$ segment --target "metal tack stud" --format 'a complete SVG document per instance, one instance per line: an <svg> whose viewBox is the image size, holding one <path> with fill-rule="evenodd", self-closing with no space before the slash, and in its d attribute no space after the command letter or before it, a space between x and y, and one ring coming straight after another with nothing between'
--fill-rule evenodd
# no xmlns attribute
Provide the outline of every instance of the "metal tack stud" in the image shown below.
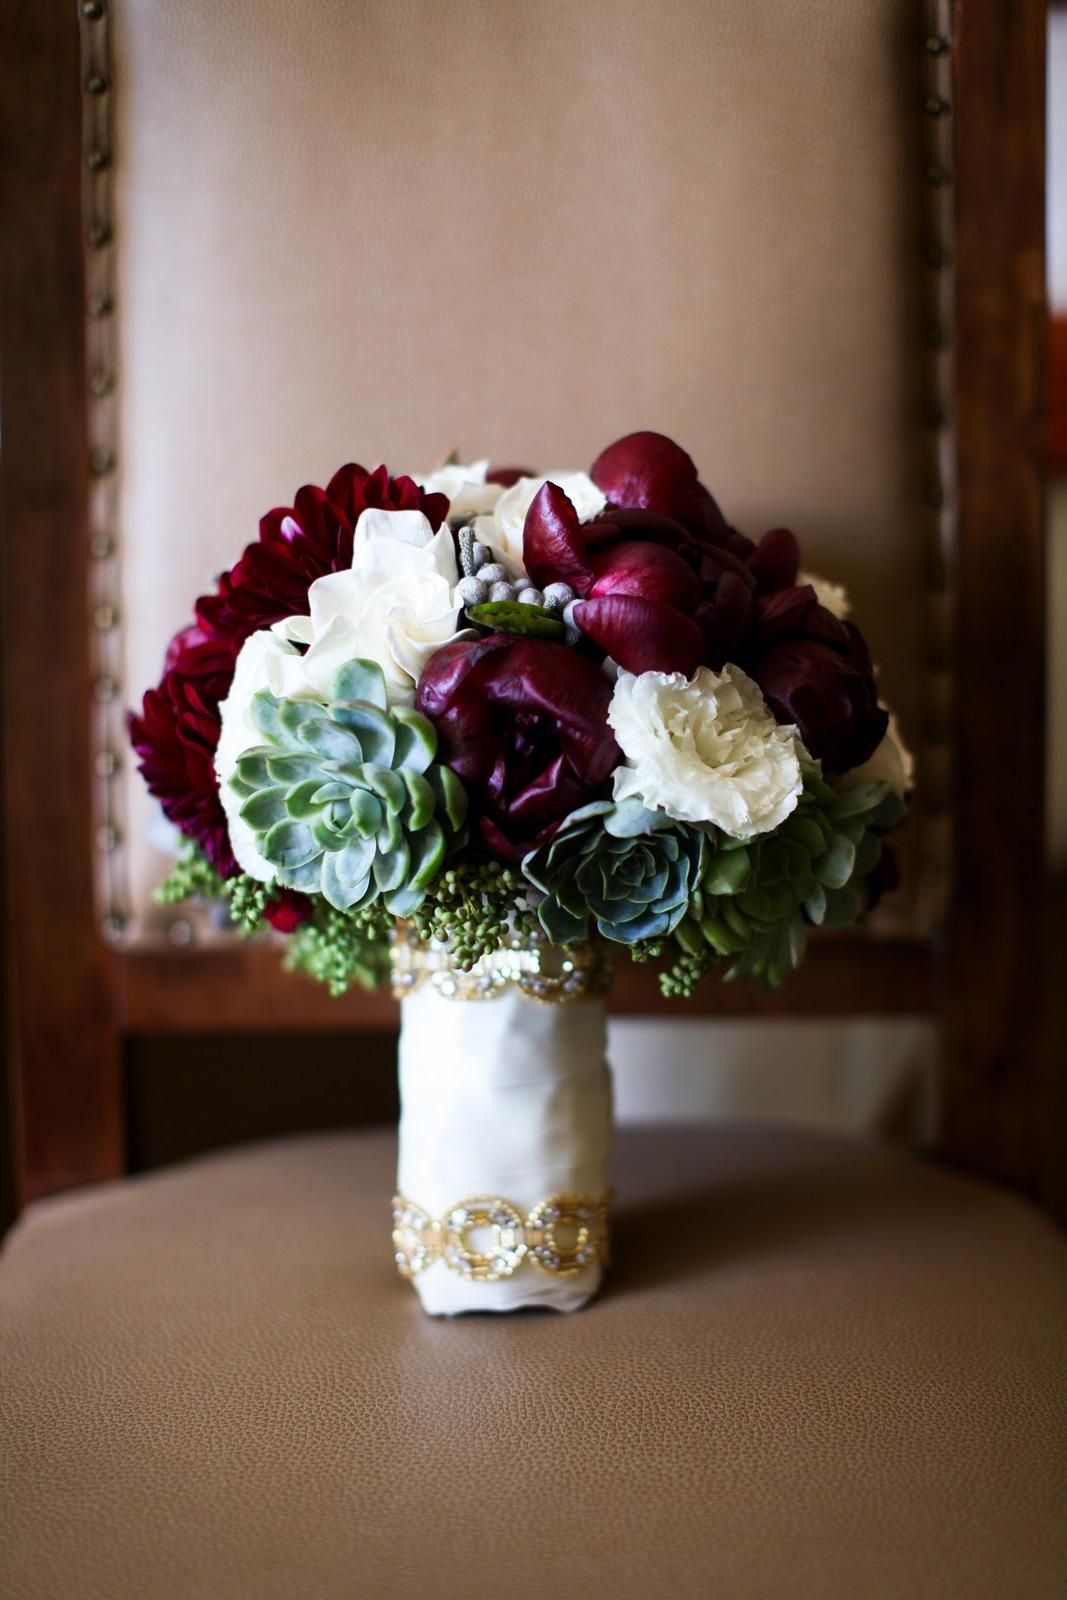
<svg viewBox="0 0 1067 1600"><path fill-rule="evenodd" d="M95 249L102 248L110 242L111 236L110 230L104 223L94 222L88 228L87 235L90 245Z"/></svg>
<svg viewBox="0 0 1067 1600"><path fill-rule="evenodd" d="M102 171L108 167L110 158L106 151L98 147L94 147L89 150L86 159L89 170L94 173Z"/></svg>
<svg viewBox="0 0 1067 1600"><path fill-rule="evenodd" d="M96 829L95 840L97 849L105 853L115 850L120 842L120 836L117 829L111 823L104 823Z"/></svg>
<svg viewBox="0 0 1067 1600"><path fill-rule="evenodd" d="M94 770L97 776L104 778L111 778L116 774L119 768L119 762L114 752L107 748L98 752L94 759Z"/></svg>
<svg viewBox="0 0 1067 1600"><path fill-rule="evenodd" d="M113 471L116 464L116 459L113 453L103 448L97 448L92 451L91 458L91 468L94 476L103 476Z"/></svg>
<svg viewBox="0 0 1067 1600"><path fill-rule="evenodd" d="M94 698L98 703L105 704L113 700L118 692L118 684L111 676L103 675L95 680L93 687Z"/></svg>
<svg viewBox="0 0 1067 1600"><path fill-rule="evenodd" d="M103 16L105 9L104 0L83 0L82 13L85 18L90 21L97 21Z"/></svg>
<svg viewBox="0 0 1067 1600"><path fill-rule="evenodd" d="M94 295L89 299L87 309L90 317L98 319L110 315L114 308L113 298L108 294L102 293Z"/></svg>
<svg viewBox="0 0 1067 1600"><path fill-rule="evenodd" d="M91 557L95 560L106 560L115 552L115 542L111 534L107 532L96 532L90 537L89 549Z"/></svg>
<svg viewBox="0 0 1067 1600"><path fill-rule="evenodd" d="M127 922L125 917L118 913L112 912L104 918L101 924L101 931L105 940L110 942L120 940L126 929Z"/></svg>
<svg viewBox="0 0 1067 1600"><path fill-rule="evenodd" d="M950 49L949 42L944 36L936 35L929 35L924 42L924 48L927 54L935 56L946 53Z"/></svg>
<svg viewBox="0 0 1067 1600"><path fill-rule="evenodd" d="M86 82L86 88L89 93L94 96L100 96L107 92L109 86L107 77L102 74L96 73L89 76Z"/></svg>
<svg viewBox="0 0 1067 1600"><path fill-rule="evenodd" d="M113 374L103 370L96 370L90 378L90 390L94 397L99 398L105 397L113 391L115 381Z"/></svg>
<svg viewBox="0 0 1067 1600"><path fill-rule="evenodd" d="M118 615L116 607L110 601L102 601L96 605L93 611L93 625L99 631L109 631L117 625Z"/></svg>

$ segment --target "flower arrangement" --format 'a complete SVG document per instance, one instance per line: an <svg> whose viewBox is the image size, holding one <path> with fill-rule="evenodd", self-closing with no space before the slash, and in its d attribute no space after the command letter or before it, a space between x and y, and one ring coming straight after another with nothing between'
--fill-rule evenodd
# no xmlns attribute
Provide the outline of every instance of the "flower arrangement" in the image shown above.
<svg viewBox="0 0 1067 1600"><path fill-rule="evenodd" d="M809 926L853 921L894 881L893 855L885 836L903 815L911 762L882 703L868 650L839 587L801 572L795 535L778 528L755 542L729 525L686 452L664 436L644 431L616 441L584 472L539 473L452 461L432 474L398 477L352 465L263 518L258 538L196 605L194 621L171 641L162 678L128 723L146 783L184 839L181 859L159 894L168 903L194 894L224 902L242 930L271 926L288 937L291 963L341 991L354 981L383 982L397 920L448 946L456 966L471 966L510 935L535 932L562 947L595 937L662 964L663 991L686 996L712 968L778 985L801 960Z"/></svg>

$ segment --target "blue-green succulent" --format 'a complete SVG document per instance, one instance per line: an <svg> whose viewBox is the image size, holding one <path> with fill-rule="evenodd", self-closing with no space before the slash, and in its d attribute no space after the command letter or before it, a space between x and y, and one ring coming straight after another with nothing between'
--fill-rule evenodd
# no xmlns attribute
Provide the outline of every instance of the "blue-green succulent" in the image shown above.
<svg viewBox="0 0 1067 1600"><path fill-rule="evenodd" d="M389 706L382 672L374 662L358 660L341 667L333 682L328 704L302 699L279 699L264 690L252 699L251 716L264 742L241 756L229 784L242 800L240 816L253 831L258 850L274 868L278 884L309 894L319 893L338 911L355 912L380 898L389 914L405 918L415 911L449 854L465 841L466 793L456 773L436 760L437 734L431 723L415 710Z"/></svg>
<svg viewBox="0 0 1067 1600"><path fill-rule="evenodd" d="M708 846L705 834L628 799L617 804L601 799L572 812L551 840L525 856L521 867L527 880L545 896L536 910L544 931L557 944L574 943L588 936L591 922L602 937L626 945L670 935L685 915L702 874Z"/></svg>

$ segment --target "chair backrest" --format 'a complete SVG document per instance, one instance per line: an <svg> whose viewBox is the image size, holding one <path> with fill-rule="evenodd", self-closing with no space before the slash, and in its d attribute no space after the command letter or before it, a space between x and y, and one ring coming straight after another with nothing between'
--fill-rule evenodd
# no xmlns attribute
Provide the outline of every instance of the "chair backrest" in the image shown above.
<svg viewBox="0 0 1067 1600"><path fill-rule="evenodd" d="M945 1009L947 1150L1019 1179L1034 1167L1029 1096L1033 968L1017 950L1039 862L1040 805L1040 513L1037 505L1035 315L1040 306L1042 6L903 0L664 0L653 8L618 0L319 1L303 10L276 0L81 0L51 0L30 8L6 0L9 128L17 131L5 235L4 386L9 893L21 1017L17 1060L31 1188L113 1171L122 1159L115 1044L124 1029L263 1025L322 1027L325 1005L308 987L275 983L260 952L215 952L210 926L154 908L150 891L166 867L151 831L152 807L123 753L122 711L158 673L163 642L187 617L191 600L254 534L258 515L349 458L423 468L452 449L551 466L587 464L603 442L633 427L656 426L686 443L735 522L753 532L787 522L802 535L810 565L845 579L923 773L900 895L872 937L824 945L784 1006L828 1012ZM340 1014L360 1023L388 1020L389 1007L356 999ZM1012 773L1012 827L997 827L996 783ZM645 1010L653 992L635 981L622 1004ZM74 1109L57 1134L58 1101Z"/></svg>

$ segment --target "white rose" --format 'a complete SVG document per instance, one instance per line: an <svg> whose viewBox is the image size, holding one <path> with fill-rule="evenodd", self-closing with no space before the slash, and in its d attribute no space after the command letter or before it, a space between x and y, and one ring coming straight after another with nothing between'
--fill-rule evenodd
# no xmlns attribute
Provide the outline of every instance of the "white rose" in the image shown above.
<svg viewBox="0 0 1067 1600"><path fill-rule="evenodd" d="M417 484L428 493L437 492L445 494L450 502L449 521L467 520L492 511L504 492L500 485L485 483L489 463L487 458L469 464L449 463L428 474L411 474Z"/></svg>
<svg viewBox="0 0 1067 1600"><path fill-rule="evenodd" d="M804 749L794 727L777 725L755 682L736 666L728 663L720 674L701 666L689 681L680 673L647 672L637 676L620 671L607 717L627 761L614 772L615 801L634 797L677 820L714 824L731 837L745 838L775 829L795 808L804 785L799 761Z"/></svg>
<svg viewBox="0 0 1067 1600"><path fill-rule="evenodd" d="M391 704L412 704L419 676L430 656L457 637L458 606L452 601L458 574L452 538L444 525L436 535L422 512L369 509L363 512L355 530L352 569L318 579L309 590L310 616L295 616L250 636L239 653L230 694L220 707L221 731L215 765L235 856L244 871L265 882L273 878L273 869L255 848L253 833L238 815L241 802L228 783L243 752L263 742L248 713L253 696L265 688L279 698L301 698L326 702L337 669L355 659L369 659L381 666Z"/></svg>
<svg viewBox="0 0 1067 1600"><path fill-rule="evenodd" d="M475 532L480 542L490 545L496 554L516 576L525 573L523 562L523 533L526 516L534 498L545 483L550 481L559 487L572 502L580 522L587 522L599 516L607 504L606 497L585 472L553 472L537 477L523 477L501 495L496 504L491 516L479 517L475 525Z"/></svg>
<svg viewBox="0 0 1067 1600"><path fill-rule="evenodd" d="M845 774L841 781L842 788L850 788L865 782L885 781L890 789L902 798L906 797L914 786L915 759L903 741L895 714L890 712L888 728L881 742L866 762Z"/></svg>
<svg viewBox="0 0 1067 1600"><path fill-rule="evenodd" d="M844 586L818 575L801 570L797 575L797 585L810 585L814 589L818 603L840 620L845 620L851 615L852 607L847 590Z"/></svg>

